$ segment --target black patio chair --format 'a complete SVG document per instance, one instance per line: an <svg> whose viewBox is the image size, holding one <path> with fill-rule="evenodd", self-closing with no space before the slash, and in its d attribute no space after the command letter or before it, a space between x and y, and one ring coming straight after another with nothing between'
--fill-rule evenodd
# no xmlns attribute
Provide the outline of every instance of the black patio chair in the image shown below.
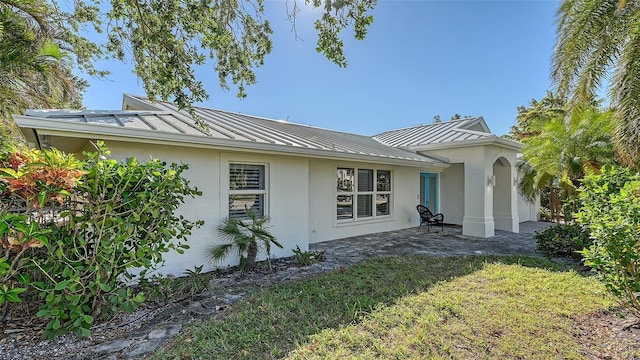
<svg viewBox="0 0 640 360"><path fill-rule="evenodd" d="M426 223L429 232L431 226L437 225L441 225L442 232L444 229L444 215L441 213L434 214L426 207L418 204L416 208L420 216L421 221L419 227Z"/></svg>

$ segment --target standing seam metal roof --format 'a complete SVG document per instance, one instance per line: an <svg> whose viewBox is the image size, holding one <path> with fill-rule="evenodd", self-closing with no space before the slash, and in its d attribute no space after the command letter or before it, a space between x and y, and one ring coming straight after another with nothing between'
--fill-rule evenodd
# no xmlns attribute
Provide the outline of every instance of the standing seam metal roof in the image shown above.
<svg viewBox="0 0 640 360"><path fill-rule="evenodd" d="M238 141L239 146L250 147L252 143L279 145L284 147L326 151L339 153L370 156L381 158L394 159L436 164L444 164L443 161L383 144L370 137L319 128L282 121L195 106L195 114L209 127L209 131L202 131L197 125L195 120L185 112L179 111L176 105L168 102L152 102L145 98L125 94L125 102L133 106L137 103L149 110L119 110L115 111L87 110L27 110L27 116L85 123L93 125L107 126L195 136L217 139ZM95 132L99 134L99 129Z"/></svg>
<svg viewBox="0 0 640 360"><path fill-rule="evenodd" d="M279 145L370 156L386 158L426 162L443 163L442 161L412 152L387 146L370 137L330 130L278 120L201 107L195 107L195 114L212 129L222 126L235 135L234 140L238 140L269 143ZM124 95L128 97L159 109L177 113L190 120L192 126L196 126L194 120L184 112L178 110L177 105L167 102L152 102L146 98L129 95ZM211 136L216 136L212 132Z"/></svg>
<svg viewBox="0 0 640 360"><path fill-rule="evenodd" d="M496 137L492 133L482 131L468 130L473 126L479 124L484 128L488 129L482 117L473 117L464 119L418 126L407 128L388 131L374 136L374 139L384 144L394 147L405 147L415 145L422 145L443 143L468 140L473 140L491 138Z"/></svg>

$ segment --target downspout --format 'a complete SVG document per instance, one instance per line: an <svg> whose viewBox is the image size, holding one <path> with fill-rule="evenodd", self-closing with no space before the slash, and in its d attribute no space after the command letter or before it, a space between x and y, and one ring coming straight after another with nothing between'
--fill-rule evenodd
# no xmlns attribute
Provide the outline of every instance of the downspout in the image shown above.
<svg viewBox="0 0 640 360"><path fill-rule="evenodd" d="M42 150L42 148L38 132L37 131L34 127L32 130L34 133L37 145L37 148L40 150Z"/></svg>

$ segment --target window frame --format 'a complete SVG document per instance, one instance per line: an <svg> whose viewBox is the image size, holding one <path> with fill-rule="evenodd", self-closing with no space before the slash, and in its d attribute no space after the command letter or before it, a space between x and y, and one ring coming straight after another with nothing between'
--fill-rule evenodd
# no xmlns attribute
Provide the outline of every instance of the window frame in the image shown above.
<svg viewBox="0 0 640 360"><path fill-rule="evenodd" d="M340 224L355 222L369 221L381 219L388 219L392 217L393 186L394 182L393 177L393 172L390 168L385 168L346 166L337 166L336 169L337 180L341 180L339 174L341 170L353 171L353 185L350 191L340 190L337 182L334 188L335 193L334 200L334 221ZM340 218L338 210L338 196L351 196L351 217ZM359 186L359 181L360 171L372 171L373 181L372 190L360 191ZM371 215L358 216L359 196L370 195ZM387 214L383 214L379 215L377 209L377 195L388 195L387 208ZM378 176L379 172L383 172L388 173L389 179L389 190L378 190Z"/></svg>
<svg viewBox="0 0 640 360"><path fill-rule="evenodd" d="M246 220L250 219L245 212L245 216L233 216L231 213L231 199L233 195L262 195L263 202L262 207L263 213L258 215L262 218L265 218L269 216L269 168L268 164L264 163L241 161L228 161L227 176L228 205L226 209L227 217L242 220ZM232 189L231 170L234 165L247 166L254 166L261 167L263 184L263 188L259 189Z"/></svg>

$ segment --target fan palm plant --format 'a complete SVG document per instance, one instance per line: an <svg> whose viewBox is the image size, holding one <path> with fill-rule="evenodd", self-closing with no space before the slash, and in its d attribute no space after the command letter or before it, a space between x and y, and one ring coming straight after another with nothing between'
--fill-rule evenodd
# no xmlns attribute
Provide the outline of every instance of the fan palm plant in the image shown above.
<svg viewBox="0 0 640 360"><path fill-rule="evenodd" d="M240 258L240 268L244 271L250 271L253 269L258 253L262 249L266 252L269 268L271 270L270 258L272 245L282 248L283 247L267 229L266 227L268 220L266 217L260 218L257 213L247 210L248 220L226 217L222 222L217 229L220 235L228 242L212 246L208 251L208 257L213 263L218 263L224 259L230 252L235 251Z"/></svg>

